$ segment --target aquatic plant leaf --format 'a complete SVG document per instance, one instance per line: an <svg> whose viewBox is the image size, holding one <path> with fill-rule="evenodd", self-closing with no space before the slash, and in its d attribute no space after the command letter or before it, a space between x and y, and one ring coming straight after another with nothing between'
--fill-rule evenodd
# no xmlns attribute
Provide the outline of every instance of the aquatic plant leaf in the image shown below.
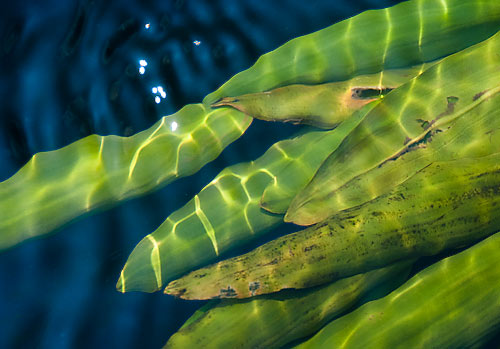
<svg viewBox="0 0 500 349"><path fill-rule="evenodd" d="M500 63L500 32L492 38L446 58L414 79L387 95L344 140L335 152L330 155L308 186L293 199L284 220L305 226L316 223L340 211L363 203L387 192L422 168L434 161L489 154L500 149L500 139L498 135L500 120L497 115L500 74L498 67Z"/></svg>
<svg viewBox="0 0 500 349"><path fill-rule="evenodd" d="M298 124L307 124L322 128L333 128L353 114L356 110L373 101L382 98L388 93L436 63L432 62L405 69L397 69L387 70L374 74L356 76L350 80L316 85L290 85L269 91L250 94L234 97L225 97L211 107L230 106L239 110L250 116L267 121L273 121L290 122Z"/></svg>
<svg viewBox="0 0 500 349"><path fill-rule="evenodd" d="M379 268L405 258L434 255L448 249L466 246L496 232L500 224L500 152L486 157L462 159L433 163L387 194L364 204L342 212L322 223L269 242L246 254L223 261L190 273L168 284L165 293L186 299L245 298L289 288L305 288L323 284L336 279ZM496 117L500 117L498 103Z"/></svg>
<svg viewBox="0 0 500 349"><path fill-rule="evenodd" d="M309 340L296 347L301 349L330 347L355 348L392 348L396 347L407 348L463 348L480 347L500 325L500 300L498 290L500 286L500 253L500 232L453 256L443 259L420 272L399 288L385 297L365 304L352 312L333 321Z"/></svg>
<svg viewBox="0 0 500 349"><path fill-rule="evenodd" d="M368 11L311 34L294 39L275 50L260 57L252 67L236 75L214 92L208 95L202 102L209 105L225 97L233 97L245 94L268 91L278 87L294 84L314 84L346 80L361 74L370 74L393 68L402 68L437 59L464 49L489 37L498 31L500 24L500 3L496 0L415 0L401 3L392 7L380 10Z"/></svg>
<svg viewBox="0 0 500 349"><path fill-rule="evenodd" d="M292 199L310 180L324 160L376 104L372 102L362 108L332 131L323 133L313 133L277 143L260 158L253 162L234 166L226 169L185 206L171 215L157 230L143 239L136 247L130 256L117 283L117 289L123 292L134 291L153 292L163 287L165 283L180 275L204 264L214 261L218 255L258 237L282 222L282 217L270 215L260 209L261 207L272 213L285 213ZM407 69L377 74L377 81L382 78L391 83L406 81L425 70L427 64ZM360 82L375 81L374 76L361 76L355 79ZM250 178L257 177L257 173L260 180L254 179L251 188L245 183ZM236 192L242 195L230 194ZM258 196L262 196L259 203Z"/></svg>
<svg viewBox="0 0 500 349"><path fill-rule="evenodd" d="M207 346L208 342L213 348L278 348L298 339L308 336L314 333L330 320L346 312L377 286L384 284L384 295L400 286L407 278L413 261L404 261L389 267L360 274L328 284L322 287L305 290L295 290L287 293L255 298L248 300L243 300L228 299L211 305L194 314L179 331L172 336L164 348L195 348Z"/></svg>
<svg viewBox="0 0 500 349"><path fill-rule="evenodd" d="M340 143L345 136L357 125L372 106L368 105L344 122L336 130L310 132L295 138L278 142L269 148L264 155L252 162L238 164L225 169L199 193L183 207L171 214L159 228L141 240L132 252L123 269L116 288L122 292L135 291L153 292L160 289L169 281L195 268L214 261L218 255L258 237L283 222L283 216L271 214L261 209L261 196L268 187L276 189L270 205L284 206L284 211L293 197L308 183L323 161Z"/></svg>
<svg viewBox="0 0 500 349"><path fill-rule="evenodd" d="M219 90L205 98L205 105L215 102L219 98L246 93L258 92L293 83L314 83L344 80L360 74L376 73L385 68L397 68L432 60L456 51L491 35L499 20L500 5L493 0L463 1L454 0L435 2L421 0L379 11L370 11L311 35L291 41L275 51L262 57L256 65L232 79ZM160 170L169 174L164 176L155 174L153 168L159 169L173 158L163 159L156 164L152 159L148 165L142 167L142 162L154 157L144 155L154 148L148 145L162 143L164 148L181 146L186 159L178 165L199 161L194 159L200 151L196 142L182 141L175 137L154 137L155 143L145 139L159 127L161 132L165 128L160 121L149 130L128 138L91 136L64 148L59 153L51 152L38 154L14 176L0 184L1 203L0 208L10 207L1 213L8 215L0 227L0 248L6 248L29 237L42 235L58 227L92 208L142 193L156 186L177 177L176 173L171 173L172 164ZM108 178L100 178L98 173L110 171L121 172L124 167L128 167L129 175L121 175L117 182L123 186L117 190ZM107 159L103 164L108 168L101 169L99 157L102 140L105 140L102 154L113 148L118 160ZM202 125L198 132L202 140L207 134L214 149L218 149L218 136L210 136L211 131ZM77 160L70 155L79 145L91 152ZM51 182L72 182L67 185L49 185L42 180L36 179L38 175L50 177ZM44 168L45 175L33 170L34 158L39 168ZM200 164L214 158L210 149L205 159L203 155ZM81 178L77 175L89 170L93 173L87 178ZM51 159L54 154L62 155L56 165ZM181 114L201 107L188 106ZM68 186L79 189L68 193ZM24 212L16 212L15 206L20 207ZM141 146L140 141L146 142L147 147ZM236 121L238 128L243 125L240 121ZM224 133L222 123L217 126ZM226 125L230 131L235 125ZM74 165L83 167L71 170ZM38 173L34 177L27 172ZM22 207L16 203L25 201ZM23 186L15 184L22 180ZM231 94L220 94L224 90ZM68 161L62 166L60 161ZM71 173L71 179L65 179ZM398 23L398 30L393 29Z"/></svg>
<svg viewBox="0 0 500 349"><path fill-rule="evenodd" d="M314 145L310 152L304 152L302 147L298 144L296 149L301 160L296 162L290 162L283 166L277 174L274 181L270 182L263 190L260 202L260 207L269 212L277 214L284 214L288 208L292 200L310 181L328 155L334 151L340 145L342 141L363 119L368 112L379 102L373 101L354 113L351 117L344 121L335 129L326 133L329 139L328 144L322 145ZM319 158L318 155L329 154L324 157ZM311 161L316 159L321 161Z"/></svg>
<svg viewBox="0 0 500 349"><path fill-rule="evenodd" d="M10 178L0 183L0 250L8 248L26 239L45 234L61 226L76 217L104 205L108 205L144 193L181 177L195 173L206 163L216 158L225 147L243 134L252 121L250 117L232 108L220 108L215 110L200 104L186 106L176 113L161 119L149 129L129 137L91 135L58 150L35 154L29 162Z"/></svg>

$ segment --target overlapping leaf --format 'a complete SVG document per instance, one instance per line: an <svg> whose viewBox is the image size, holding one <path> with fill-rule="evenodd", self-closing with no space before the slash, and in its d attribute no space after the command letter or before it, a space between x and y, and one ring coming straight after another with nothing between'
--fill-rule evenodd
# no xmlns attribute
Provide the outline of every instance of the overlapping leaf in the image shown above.
<svg viewBox="0 0 500 349"><path fill-rule="evenodd" d="M433 163L388 193L363 205L342 212L319 224L269 242L243 255L231 258L194 271L166 285L165 292L185 299L246 298L290 288L305 288L320 285L336 279L382 267L402 259L433 255L445 250L469 245L498 231L500 224L500 152L486 157L461 159ZM500 115L497 97L496 118Z"/></svg>
<svg viewBox="0 0 500 349"><path fill-rule="evenodd" d="M294 348L318 348L327 347L360 348L364 347L381 348L403 347L408 348L435 348L481 347L500 324L500 300L498 290L500 283L500 255L498 251L500 247L500 232L458 254L440 261L412 277L409 281L386 297L371 302L332 322L310 339Z"/></svg>
<svg viewBox="0 0 500 349"><path fill-rule="evenodd" d="M407 278L412 261L404 261L392 266L347 278L318 288L292 292L283 295L255 298L248 301L234 300L224 300L216 304L210 304L194 314L168 342L166 348L204 347L208 342L212 347L251 348L260 348L281 347L293 341L312 334L331 319L335 318L349 310L355 303L379 286L383 284L381 292L386 294L396 288Z"/></svg>
<svg viewBox="0 0 500 349"><path fill-rule="evenodd" d="M366 202L388 191L434 161L446 160L455 158L487 155L500 149L500 138L497 131L500 127L500 120L496 115L500 76L500 56L496 55L500 48L500 33L488 40L460 52L445 59L440 63L430 68L417 78L390 93L383 102L376 106L325 162L308 186L294 198L284 219L301 225L308 225L319 222L340 211Z"/></svg>
<svg viewBox="0 0 500 349"><path fill-rule="evenodd" d="M342 140L362 119L371 106L368 106L334 130L310 132L298 137L276 143L262 156L253 162L238 164L225 169L185 206L171 214L157 230L143 239L135 248L124 267L116 288L123 292L134 290L151 292L162 288L168 281L192 269L213 261L220 254L256 238L283 221L283 216L271 214L261 209L260 204L262 194L268 186L272 186L278 194L274 199L273 204L287 207L294 195L307 184L326 157L338 146Z"/></svg>

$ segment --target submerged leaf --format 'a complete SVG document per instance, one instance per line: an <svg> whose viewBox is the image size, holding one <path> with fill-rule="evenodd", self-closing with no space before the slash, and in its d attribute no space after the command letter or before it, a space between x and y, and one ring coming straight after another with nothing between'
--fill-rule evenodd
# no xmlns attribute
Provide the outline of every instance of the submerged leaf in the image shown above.
<svg viewBox="0 0 500 349"><path fill-rule="evenodd" d="M360 75L346 81L314 85L290 85L269 91L224 98L211 106L213 107L230 106L239 110L252 117L268 121L277 121L307 124L322 128L333 128L353 114L356 110L373 101L382 98L388 93L421 73L437 62L433 62L405 69L398 69L386 70L375 74L365 75Z"/></svg>
<svg viewBox="0 0 500 349"><path fill-rule="evenodd" d="M498 67L500 63L500 33L486 41L449 57L391 93L369 113L357 127L329 157L306 188L293 199L284 220L303 225L315 224L342 210L361 204L387 192L433 161L452 159L460 157L487 155L500 149L500 138L496 132L500 127L500 119L497 115L500 74Z"/></svg>
<svg viewBox="0 0 500 349"><path fill-rule="evenodd" d="M265 244L250 252L192 272L168 284L164 292L186 299L245 298L289 288L307 288L390 264L402 259L437 254L446 249L461 247L475 242L497 231L500 224L500 153L485 157L433 163L387 194L360 206L344 211L324 222L296 233L285 236ZM259 288L253 287L258 282Z"/></svg>
<svg viewBox="0 0 500 349"><path fill-rule="evenodd" d="M233 97L245 94L268 91L278 87L294 84L305 84L310 85L322 83L347 80L361 74L372 74L388 69L408 67L425 62L429 62L464 49L489 37L497 32L500 25L500 2L496 0L417 0L403 2L392 7L380 10L367 11L311 34L296 38L275 50L260 57L252 67L236 75L214 92L205 97L203 103L210 105L225 97Z"/></svg>
<svg viewBox="0 0 500 349"><path fill-rule="evenodd" d="M195 348L207 346L208 342L213 348L276 348L281 347L295 340L311 335L332 319L344 313L375 288L382 285L386 294L401 285L403 281L407 279L409 270L412 265L412 261L404 261L388 267L343 279L321 287L256 298L244 301L231 299L212 304L195 313L167 343L165 348Z"/></svg>
<svg viewBox="0 0 500 349"><path fill-rule="evenodd" d="M500 326L500 302L498 290L500 286L500 253L500 232L464 251L436 263L420 272L403 285L386 297L367 303L350 313L330 323L309 340L295 348L311 348L392 348L396 347L407 348L462 348L481 347Z"/></svg>
<svg viewBox="0 0 500 349"><path fill-rule="evenodd" d="M104 205L109 205L142 194L166 184L178 178L195 173L204 165L218 156L226 146L241 136L253 120L244 114L231 108L212 109L201 104L186 106L177 113L163 118L149 129L128 137L91 135L58 150L35 154L29 162L10 178L0 183L0 250L8 248L26 239L46 234L68 222L74 218Z"/></svg>
<svg viewBox="0 0 500 349"><path fill-rule="evenodd" d="M362 121L365 116L377 103L376 101L367 105L353 114L352 116L343 122L335 129L326 133L331 140L328 144L322 145L313 145L310 152L305 152L303 148L297 144L297 150L303 162L295 162L283 167L280 172L275 178L276 180L271 182L264 188L260 202L260 206L267 211L277 214L284 214L288 208L292 200L307 184L311 180L323 161L328 155L323 156L320 161L310 162L320 154L329 154L333 152L347 135Z"/></svg>
<svg viewBox="0 0 500 349"><path fill-rule="evenodd" d="M261 197L270 187L275 190L269 205L273 207L284 206L283 213L294 196L307 184L326 157L338 146L342 140L362 119L371 106L367 106L334 130L319 132L310 132L298 137L276 143L262 156L255 161L235 165L225 169L209 184L182 208L172 213L158 229L144 238L135 248L126 263L117 284L117 289L123 292L138 290L152 292L162 288L167 282L180 275L204 264L214 261L218 255L258 237L283 222L283 216L271 214L261 209Z"/></svg>

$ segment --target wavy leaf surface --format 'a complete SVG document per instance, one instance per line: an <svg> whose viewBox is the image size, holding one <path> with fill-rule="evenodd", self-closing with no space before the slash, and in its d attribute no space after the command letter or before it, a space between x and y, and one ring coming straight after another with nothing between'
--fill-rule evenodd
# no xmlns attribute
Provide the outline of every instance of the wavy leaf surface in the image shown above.
<svg viewBox="0 0 500 349"><path fill-rule="evenodd" d="M284 207L284 211L295 194L307 184L326 157L333 151L347 134L357 125L372 106L368 105L334 130L310 132L298 137L276 143L262 156L256 160L248 163L242 163L226 168L199 193L183 207L171 214L159 228L139 242L126 263L117 284L117 289L123 292L136 290L152 292L162 288L170 280L190 270L215 260L220 254L254 239L283 222L283 216L268 213L261 208L261 197L266 189L272 187L275 194L269 204L272 208Z"/></svg>
<svg viewBox="0 0 500 349"><path fill-rule="evenodd" d="M205 97L203 103L209 105L225 97L233 97L245 94L268 91L278 87L294 84L314 84L346 80L361 74L373 74L387 69L404 68L425 62L429 62L459 51L488 38L499 30L500 22L500 3L496 0L414 0L401 3L387 9L367 11L314 33L294 39L275 50L260 57L252 67L236 75L214 92Z"/></svg>
<svg viewBox="0 0 500 349"><path fill-rule="evenodd" d="M364 305L350 313L332 322L310 339L295 348L316 348L327 347L360 348L364 347L379 348L404 347L408 348L445 347L481 347L500 324L500 300L498 290L500 283L500 255L498 251L500 247L500 232L458 254L440 261L420 272L399 288L387 296Z"/></svg>
<svg viewBox="0 0 500 349"><path fill-rule="evenodd" d="M498 135L500 120L497 115L500 74L500 56L496 54L500 49L500 32L490 39L451 56L427 70L421 75L387 95L346 138L335 152L331 154L305 189L294 198L284 219L301 225L308 225L319 222L340 211L366 202L386 192L432 162L470 156L484 156L500 149L500 139Z"/></svg>
<svg viewBox="0 0 500 349"><path fill-rule="evenodd" d="M202 347L208 344L215 348L229 347L234 348L278 348L296 340L311 335L319 329L330 320L341 315L347 311L377 286L383 285L384 295L393 290L406 280L413 261L404 261L395 265L346 278L321 287L308 290L293 291L283 295L254 298L250 300L223 300L219 303L203 309L199 313L195 313L178 332L173 335L166 344L165 348L186 348Z"/></svg>
<svg viewBox="0 0 500 349"><path fill-rule="evenodd" d="M365 204L340 213L321 223L298 232L281 237L240 256L231 258L197 270L169 283L164 292L186 299L245 298L291 288L305 288L320 285L336 279L379 268L402 259L437 254L445 250L469 245L497 231L500 224L500 152L486 157L453 160L433 163L387 194Z"/></svg>
<svg viewBox="0 0 500 349"><path fill-rule="evenodd" d="M201 104L186 106L177 113L163 118L149 129L129 137L91 135L58 150L35 154L28 163L10 178L0 183L0 250L8 248L26 239L46 234L79 216L103 205L109 205L144 193L181 177L195 173L206 163L216 158L225 147L243 134L252 121L250 117L232 108L222 108L214 110Z"/></svg>

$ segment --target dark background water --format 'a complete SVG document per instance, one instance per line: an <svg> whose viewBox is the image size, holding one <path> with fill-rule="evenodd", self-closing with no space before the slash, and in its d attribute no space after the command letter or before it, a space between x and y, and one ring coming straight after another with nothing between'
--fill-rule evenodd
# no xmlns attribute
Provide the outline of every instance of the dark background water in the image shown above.
<svg viewBox="0 0 500 349"><path fill-rule="evenodd" d="M161 117L174 112L187 103L198 102L237 72L249 67L262 54L275 48L294 37L315 31L367 9L386 7L401 1L264 0L62 1L58 0L29 0L17 2L2 2L0 21L0 182L11 176L37 152L56 149L92 133L130 135L150 126ZM154 348L163 345L201 303L180 301L162 294L119 293L114 289L117 277L130 252L141 238L155 229L170 213L184 204L226 166L258 157L271 144L295 131L296 127L255 122L243 137L228 148L219 159L208 165L198 174L173 183L154 193L125 203L112 209L84 217L48 237L29 241L0 255L0 348ZM157 104L151 88L162 85L167 95ZM140 59L148 62L144 75L139 74ZM286 227L279 234L294 228Z"/></svg>

